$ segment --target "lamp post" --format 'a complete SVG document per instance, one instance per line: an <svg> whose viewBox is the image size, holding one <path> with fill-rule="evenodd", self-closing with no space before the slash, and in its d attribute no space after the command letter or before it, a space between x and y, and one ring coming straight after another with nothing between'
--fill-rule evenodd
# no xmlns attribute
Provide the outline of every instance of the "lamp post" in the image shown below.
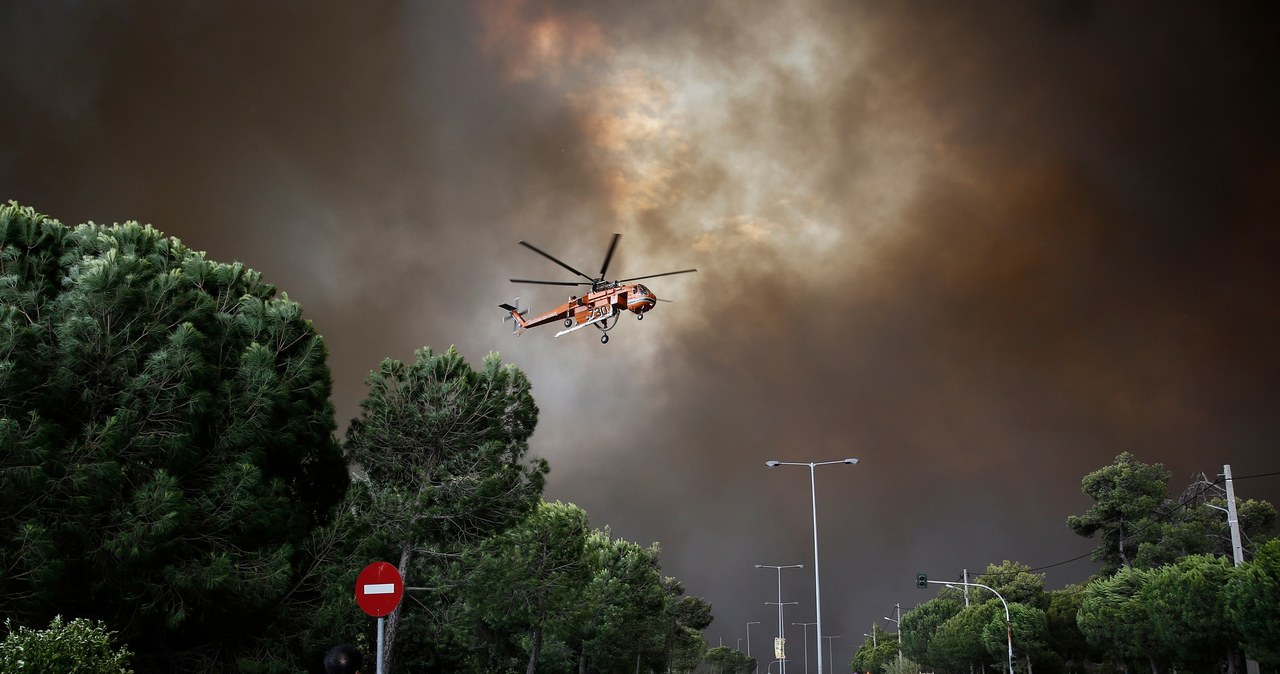
<svg viewBox="0 0 1280 674"><path fill-rule="evenodd" d="M808 674L807 664L808 664L807 633L807 627L811 625L816 625L816 623L810 622L792 622L792 626L798 625L803 626L804 630L805 654L805 674Z"/></svg>
<svg viewBox="0 0 1280 674"><path fill-rule="evenodd" d="M831 653L832 653L832 640L836 639L841 638L838 634L834 636L827 636L821 637L828 640L828 660L831 661L833 660ZM820 648L819 650L819 656L820 654Z"/></svg>
<svg viewBox="0 0 1280 674"><path fill-rule="evenodd" d="M902 657L902 641L900 619L901 618L900 603L895 604L896 618L883 617L886 621L893 622L896 626L898 634L898 661L901 665Z"/></svg>
<svg viewBox="0 0 1280 674"><path fill-rule="evenodd" d="M815 601L816 623L816 633L820 643L822 629L820 590L819 555L816 501L816 484L814 475L816 466L836 464L856 464L860 461L856 458L848 458L838 461L814 462L787 462L775 460L766 461L766 466L771 468L779 466L807 466L810 472L814 551ZM823 661L820 646L817 655L817 674L823 674Z"/></svg>
<svg viewBox="0 0 1280 674"><path fill-rule="evenodd" d="M773 656L778 660L782 660L782 664L777 667L781 669L777 674L783 674L787 667L786 660L790 660L787 656L787 643L785 638L778 637L773 639ZM778 605L778 614L782 615L782 606L789 604L800 604L800 601L765 601L763 605L768 606Z"/></svg>
<svg viewBox="0 0 1280 674"><path fill-rule="evenodd" d="M760 624L760 621L751 621L746 623L747 656L751 658L750 639L750 626L754 624ZM756 670L757 674L758 674L758 663L757 661Z"/></svg>
<svg viewBox="0 0 1280 674"><path fill-rule="evenodd" d="M776 570L777 574L777 590L778 620L778 644L785 644L784 640L784 614L783 603L781 597L781 570L787 568L803 568L803 564L778 565L756 564L755 568L759 569L764 568L768 568ZM785 674L785 662L780 663L780 674ZM789 603L798 603L796 602L786 602ZM785 652L781 655L785 656Z"/></svg>
<svg viewBox="0 0 1280 674"><path fill-rule="evenodd" d="M998 597L1003 604L1006 615L1007 641L1008 653L1008 667L1009 674L1014 674L1013 669L1013 653L1011 637L1011 619L1008 605L1004 598L994 589L984 584L968 582L952 583L948 583L941 581L928 581L928 583L940 583L951 589L960 589L955 586L957 585L981 587L990 591Z"/></svg>

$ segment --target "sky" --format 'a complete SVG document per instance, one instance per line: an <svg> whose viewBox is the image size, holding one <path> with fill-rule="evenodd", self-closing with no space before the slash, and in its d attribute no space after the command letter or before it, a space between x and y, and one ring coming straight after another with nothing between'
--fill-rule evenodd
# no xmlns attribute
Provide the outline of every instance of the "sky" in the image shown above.
<svg viewBox="0 0 1280 674"><path fill-rule="evenodd" d="M871 625L934 596L913 586L915 572L946 581L1008 559L1042 570L1051 589L1085 579L1097 570L1065 519L1090 507L1079 481L1124 451L1170 470L1172 493L1231 464L1239 497L1280 501L1280 477L1247 477L1280 471L1280 230L1274 208L1280 185L1279 10L1267 3L1099 2L622 1L326 2L17 0L0 7L0 195L67 223L147 222L216 260L245 262L300 304L328 343L339 425L357 416L366 374L382 360L455 345L474 365L494 350L530 376L541 415L531 451L551 462L546 498L576 503L619 538L662 545L664 570L714 605L709 642L738 647L752 621L752 654L761 656L776 631L779 581L788 623L815 621L812 501L816 496L823 628L841 670ZM570 273L516 243L524 239L588 274L598 270L613 232L623 235L609 270L615 279L696 267L699 272L647 281L663 302L641 322L626 318L603 346L591 328L557 338L555 325L513 337L497 305L517 297L536 314L565 300L567 288L511 284L509 278L575 280ZM765 461L821 462L849 457L861 463L817 466L811 493L806 466L765 467ZM788 627L793 659L804 637ZM779 572L754 565L805 565Z"/></svg>

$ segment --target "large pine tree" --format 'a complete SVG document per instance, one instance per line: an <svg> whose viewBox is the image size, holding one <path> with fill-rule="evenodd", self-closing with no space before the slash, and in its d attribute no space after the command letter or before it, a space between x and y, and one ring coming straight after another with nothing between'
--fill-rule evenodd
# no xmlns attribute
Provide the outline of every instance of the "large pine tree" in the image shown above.
<svg viewBox="0 0 1280 674"><path fill-rule="evenodd" d="M0 207L0 560L0 612L22 624L46 624L55 613L104 619L135 652L138 670L237 668L236 658L260 648L255 642L297 580L292 562L300 544L346 492L346 467L332 434L335 427L324 343L299 308L244 265L219 263L148 226L87 224L72 228L12 203Z"/></svg>

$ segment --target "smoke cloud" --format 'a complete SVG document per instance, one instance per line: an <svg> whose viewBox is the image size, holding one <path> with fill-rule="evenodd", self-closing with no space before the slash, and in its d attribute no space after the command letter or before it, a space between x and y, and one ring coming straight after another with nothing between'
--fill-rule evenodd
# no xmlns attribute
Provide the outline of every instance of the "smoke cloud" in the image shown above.
<svg viewBox="0 0 1280 674"><path fill-rule="evenodd" d="M776 577L754 564L805 564L782 576L788 623L814 620L812 514L804 467L765 468L764 461L862 460L816 469L824 628L843 663L873 620L929 598L911 586L915 571L946 579L1008 559L1042 567L1085 554L1092 546L1065 528L1065 518L1089 507L1079 479L1124 451L1173 471L1173 489L1229 463L1237 476L1274 472L1280 425L1279 274L1273 196L1279 193L1276 9L1060 0L1035 3L683 2L655 3L488 0L476 3L13 3L0 10L0 194L68 222L143 220L220 260L242 260L301 303L329 344L340 424L357 415L365 375L382 359L455 344L474 362L495 350L530 374L542 413L534 450L552 463L547 497L573 501L625 539L663 544L665 570L715 605L709 640L734 645L750 619L773 625ZM566 299L565 288L511 285L507 278L573 279L561 268L515 244L525 239L586 273L596 272L613 231L624 236L608 271L623 278L696 267L699 273L651 280L663 303L641 323L626 319L604 347L590 329L556 339L549 328L512 338L496 305L515 297L538 313ZM1087 559L1045 569L1050 588L1084 579L1095 570ZM1238 483L1239 496L1280 501L1280 482L1265 477Z"/></svg>

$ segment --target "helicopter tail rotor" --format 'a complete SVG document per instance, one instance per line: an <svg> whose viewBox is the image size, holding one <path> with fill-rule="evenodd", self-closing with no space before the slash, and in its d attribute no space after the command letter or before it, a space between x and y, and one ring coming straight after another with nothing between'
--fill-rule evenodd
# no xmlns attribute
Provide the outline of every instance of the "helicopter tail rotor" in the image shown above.
<svg viewBox="0 0 1280 674"><path fill-rule="evenodd" d="M525 322L523 318L528 312L528 308L522 309L519 308L519 297L514 298L514 305L503 303L498 306L508 312L503 318L504 323L509 320L513 321L513 334L518 333L524 326Z"/></svg>

